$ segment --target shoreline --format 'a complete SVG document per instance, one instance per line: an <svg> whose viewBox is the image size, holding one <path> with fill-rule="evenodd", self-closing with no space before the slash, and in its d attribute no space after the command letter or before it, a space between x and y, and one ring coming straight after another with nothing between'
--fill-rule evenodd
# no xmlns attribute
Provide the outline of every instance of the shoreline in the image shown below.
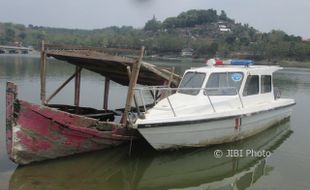
<svg viewBox="0 0 310 190"><path fill-rule="evenodd" d="M305 61L285 60L277 60L275 61L261 60L259 61L255 61L256 64L261 65L278 65L282 67L287 67L306 68L310 68L310 59L309 61ZM181 57L164 57L166 56L160 57L156 57L146 56L145 55L144 60L152 61L167 62L180 62L185 63L183 62L194 63L198 63L205 64L207 59L205 58L201 58ZM29 54L0 54L0 58L3 57L40 57L40 52L37 51L37 52Z"/></svg>
<svg viewBox="0 0 310 190"><path fill-rule="evenodd" d="M265 60L261 60L259 61L255 61L256 64L261 65L278 65L282 67L291 67L306 68L310 68L310 61L301 61L285 60L271 61ZM146 60L157 61L174 62L178 61L181 62L185 62L200 63L205 64L206 60L205 58L199 58L181 57L150 57L146 56L145 59Z"/></svg>

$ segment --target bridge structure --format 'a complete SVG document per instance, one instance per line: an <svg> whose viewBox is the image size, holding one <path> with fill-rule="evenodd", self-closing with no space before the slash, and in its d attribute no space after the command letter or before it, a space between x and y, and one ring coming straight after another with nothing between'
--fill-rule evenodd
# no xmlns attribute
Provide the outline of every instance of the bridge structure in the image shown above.
<svg viewBox="0 0 310 190"><path fill-rule="evenodd" d="M0 45L0 54L27 54L34 51L34 49L29 47L17 46L12 46Z"/></svg>

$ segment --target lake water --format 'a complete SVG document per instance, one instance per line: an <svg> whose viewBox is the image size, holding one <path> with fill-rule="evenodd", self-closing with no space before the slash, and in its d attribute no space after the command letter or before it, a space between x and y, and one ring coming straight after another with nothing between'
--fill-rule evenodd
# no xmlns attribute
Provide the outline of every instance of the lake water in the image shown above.
<svg viewBox="0 0 310 190"><path fill-rule="evenodd" d="M276 86L280 88L283 97L293 97L297 102L290 121L284 122L260 134L245 140L230 144L214 146L208 148L188 149L184 150L158 153L146 144L133 144L133 152L129 156L129 146L122 146L117 148L32 164L23 167L19 167L7 158L5 146L5 89L6 81L13 81L18 85L20 98L32 102L39 103L39 58L28 56L10 56L0 55L0 170L0 190L53 189L65 190L72 189L105 189L110 190L157 189L254 189L310 189L310 183L309 179L310 173L310 116L309 112L310 104L310 69L291 68L282 70L275 75ZM104 79L98 75L83 71L82 78L81 105L102 108L102 100ZM47 84L47 94L51 93L74 72L74 67L55 60L49 60ZM110 108L116 108L123 107L127 88L112 82L110 93ZM51 103L73 103L73 82L55 98ZM200 65L196 63L189 63L184 61L179 63L171 62L159 62L155 64L176 67L176 72L181 73L187 68ZM225 156L230 150L237 150L239 156L231 157ZM270 153L269 157L258 155L253 155L253 151L257 153ZM225 154L220 158L214 153L220 150Z"/></svg>

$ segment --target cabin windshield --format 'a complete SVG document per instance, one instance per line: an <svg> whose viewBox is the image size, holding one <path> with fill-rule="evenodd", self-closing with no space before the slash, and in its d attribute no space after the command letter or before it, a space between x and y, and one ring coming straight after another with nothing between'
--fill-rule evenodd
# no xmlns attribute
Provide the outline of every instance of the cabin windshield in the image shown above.
<svg viewBox="0 0 310 190"><path fill-rule="evenodd" d="M242 83L243 77L243 73L241 72L227 72L223 73L212 73L210 76L206 85L206 93L209 95L215 96L226 95L236 95L238 92Z"/></svg>
<svg viewBox="0 0 310 190"><path fill-rule="evenodd" d="M197 95L202 87L202 85L206 76L206 74L205 73L191 72L187 72L183 77L181 82L179 86L180 90L179 88L178 93L186 94L191 95ZM192 89L194 88L200 88L198 89Z"/></svg>

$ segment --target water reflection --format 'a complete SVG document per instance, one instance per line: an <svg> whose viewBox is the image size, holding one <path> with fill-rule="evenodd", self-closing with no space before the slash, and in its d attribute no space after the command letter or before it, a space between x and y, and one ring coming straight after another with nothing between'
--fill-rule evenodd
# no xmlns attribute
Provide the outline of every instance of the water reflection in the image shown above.
<svg viewBox="0 0 310 190"><path fill-rule="evenodd" d="M149 147L138 147L135 145L131 157L128 156L128 147L122 147L106 151L93 153L67 158L39 163L17 168L11 177L9 190L39 189L138 189L140 190L147 189L245 189L251 186L261 177L267 174L274 169L268 165L268 159L250 156L233 158L229 157L215 158L214 151L219 150L226 151L230 149L243 150L249 149L260 150L269 150L273 152L291 135L290 122L285 122L269 129L249 139L235 143L207 148L193 149L189 149L180 151L157 153L159 152L151 151Z"/></svg>
<svg viewBox="0 0 310 190"><path fill-rule="evenodd" d="M16 56L16 55L12 56L8 55L0 55L0 78L6 78L15 79L16 77L21 78L29 78L38 77L40 72L40 60L39 56L23 55ZM75 70L75 66L69 64L52 58L49 58L47 66L47 77L57 78L67 76L72 74ZM152 60L146 60L152 63L158 65L158 66L168 68L175 67L175 72L182 75L184 71L190 67L195 67L202 66L205 64L201 62L169 62L169 66L167 66L167 62L160 62ZM94 73L84 70L83 76L89 76L87 77L96 76L100 76Z"/></svg>
<svg viewBox="0 0 310 190"><path fill-rule="evenodd" d="M290 94L286 94L288 97L293 95L302 93L305 91L309 91L310 87L310 69L302 68L303 69L293 68L287 68L279 72L276 72L274 76L275 80L275 86L280 87L282 91L289 93Z"/></svg>

